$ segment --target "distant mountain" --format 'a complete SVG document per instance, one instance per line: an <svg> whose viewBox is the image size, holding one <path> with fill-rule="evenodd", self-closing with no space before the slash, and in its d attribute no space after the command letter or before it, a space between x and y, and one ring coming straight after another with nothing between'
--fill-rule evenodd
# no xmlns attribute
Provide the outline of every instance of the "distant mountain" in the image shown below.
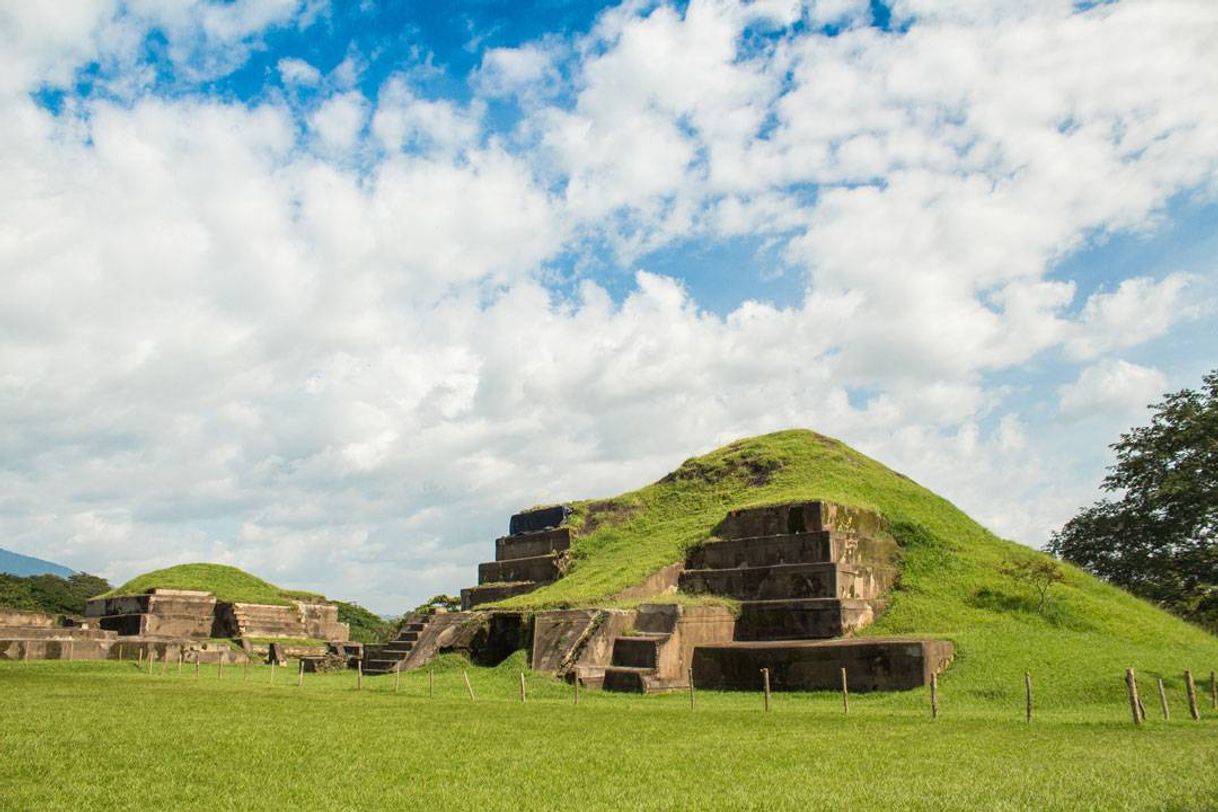
<svg viewBox="0 0 1218 812"><path fill-rule="evenodd" d="M0 548L0 573L6 573L22 577L35 575L50 574L66 578L77 572L64 566L40 559L20 554Z"/></svg>

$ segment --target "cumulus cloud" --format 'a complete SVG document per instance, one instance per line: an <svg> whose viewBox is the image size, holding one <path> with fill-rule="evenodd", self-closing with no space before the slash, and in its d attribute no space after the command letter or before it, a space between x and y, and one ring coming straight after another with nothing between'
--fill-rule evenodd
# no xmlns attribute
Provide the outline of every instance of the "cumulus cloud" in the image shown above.
<svg viewBox="0 0 1218 812"><path fill-rule="evenodd" d="M1122 417L1132 418L1164 394L1167 384L1165 376L1158 370L1116 359L1101 362L1083 369L1076 381L1060 388L1060 410L1063 417L1077 420L1112 414Z"/></svg>
<svg viewBox="0 0 1218 812"><path fill-rule="evenodd" d="M541 501L612 493L662 475L683 458L739 436L798 425L836 434L947 494L1002 532L1036 542L1090 495L1089 473L1066 464L1078 443L1103 444L1167 386L1164 373L1107 356L1170 333L1190 311L1193 276L1111 278L1078 306L1075 281L1056 276L1057 263L1100 234L1147 227L1183 192L1213 190L1218 169L1218 77L1199 70L1218 31L1218 15L1208 3L1117 3L1079 12L1069 3L893 4L904 34L867 27L867 3L819 2L809 11L815 23L842 27L837 37L806 30L799 3L706 3L608 8L587 33L485 52L462 100L424 91L407 70L368 87L356 54L327 76L299 58L276 62L284 83L321 88L318 100L298 109L275 95L250 104L148 91L135 53L146 28L164 27L188 76L214 75L241 61L269 30L317 18L290 2L93 5L48 18L29 3L0 6L6 73L0 80L0 280L0 531L9 546L122 578L151 566L203 558L243 565L273 579L395 611L469 582L510 510ZM748 300L749 269L741 269L742 304L727 314L707 313L695 295L698 267L679 277L645 270L655 247L762 234L803 281L803 295L781 306ZM1057 416L1047 419L989 378L1056 351L1090 365L1058 393ZM74 68L99 59L128 92L117 99L75 99L54 116L28 95L46 83L70 86ZM511 134L496 130L486 110L508 94L525 101ZM587 259L605 260L620 277L589 278L580 270Z"/></svg>

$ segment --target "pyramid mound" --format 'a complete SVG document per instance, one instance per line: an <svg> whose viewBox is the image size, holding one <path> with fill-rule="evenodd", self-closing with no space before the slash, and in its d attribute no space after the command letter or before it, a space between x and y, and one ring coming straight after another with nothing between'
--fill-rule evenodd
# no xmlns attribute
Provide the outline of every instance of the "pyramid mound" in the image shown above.
<svg viewBox="0 0 1218 812"><path fill-rule="evenodd" d="M295 599L324 600L322 596L310 593L285 590L238 568L226 565L202 563L192 563L173 566L145 573L98 597L103 598L142 594L156 588L210 592L220 602L287 606Z"/></svg>
<svg viewBox="0 0 1218 812"><path fill-rule="evenodd" d="M489 606L518 610L631 605L628 591L686 556L714 534L729 510L820 499L881 514L899 545L900 577L889 593L886 610L857 637L936 637L954 642L957 659L949 674L955 689L987 696L1019 693L1024 670L1055 675L1047 703L1119 698L1123 670L1131 665L1151 675L1162 675L1169 686L1180 681L1183 670L1208 671L1218 665L1218 638L1067 564L1061 564L1065 582L1053 587L1048 603L1041 608L1031 587L1003 572L1010 560L1043 555L1025 546L998 538L943 498L837 440L805 430L790 430L738 441L686 462L656 483L616 497L570 503L571 542L562 578ZM648 601L714 602L714 596L673 595Z"/></svg>

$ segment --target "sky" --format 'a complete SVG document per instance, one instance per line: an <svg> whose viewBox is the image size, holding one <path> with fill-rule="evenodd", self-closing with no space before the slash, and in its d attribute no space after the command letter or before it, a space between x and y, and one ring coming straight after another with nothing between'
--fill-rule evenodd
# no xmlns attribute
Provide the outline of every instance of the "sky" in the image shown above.
<svg viewBox="0 0 1218 812"><path fill-rule="evenodd" d="M139 0L54 3L0 2L0 546L121 581L155 567L200 560L235 564L286 587L316 590L390 615L471 584L513 511L535 504L613 495L658 479L685 459L744 436L800 426L835 436L941 493L998 534L1037 547L1099 492L1111 441L1148 418L1147 406L1218 366L1218 5L1210 0L756 0L752 3L390 2Z"/></svg>

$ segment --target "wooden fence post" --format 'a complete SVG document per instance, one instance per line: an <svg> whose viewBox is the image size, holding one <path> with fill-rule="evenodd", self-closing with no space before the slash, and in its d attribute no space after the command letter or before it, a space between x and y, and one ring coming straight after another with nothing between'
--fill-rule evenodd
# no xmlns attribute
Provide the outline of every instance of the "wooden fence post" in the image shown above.
<svg viewBox="0 0 1218 812"><path fill-rule="evenodd" d="M68 644L67 654L68 653L67 659L69 662L73 660L74 652L74 641L70 640L69 639Z"/></svg>
<svg viewBox="0 0 1218 812"><path fill-rule="evenodd" d="M302 658L297 662L299 663L298 676L298 688L303 688L304 664L304 659Z"/></svg>
<svg viewBox="0 0 1218 812"><path fill-rule="evenodd" d="M195 678L198 679L200 675L200 659L201 661L200 652L196 652L196 658L194 663L195 667Z"/></svg>
<svg viewBox="0 0 1218 812"><path fill-rule="evenodd" d="M526 702L526 684L524 672L520 672L519 677L520 700L522 703Z"/></svg>
<svg viewBox="0 0 1218 812"><path fill-rule="evenodd" d="M843 714L848 714L849 710L849 693L847 671L845 667L840 668L841 691L842 695Z"/></svg>
<svg viewBox="0 0 1218 812"><path fill-rule="evenodd" d="M125 660L125 645L120 643L118 649L118 659L121 663L121 661Z"/></svg>
<svg viewBox="0 0 1218 812"><path fill-rule="evenodd" d="M1185 679L1187 690L1190 714L1193 720L1200 720L1195 683L1191 671L1185 670Z"/></svg>
<svg viewBox="0 0 1218 812"><path fill-rule="evenodd" d="M399 667L395 669L394 674L395 674L394 681L394 693L397 694L399 693L400 685L400 681L401 669L399 663Z"/></svg>
<svg viewBox="0 0 1218 812"><path fill-rule="evenodd" d="M1157 681L1158 691L1162 713L1165 720L1170 720L1170 712L1164 684L1161 676Z"/></svg>
<svg viewBox="0 0 1218 812"><path fill-rule="evenodd" d="M1033 715L1033 695L1032 680L1029 672L1025 672L1025 710L1026 722L1031 723Z"/></svg>
<svg viewBox="0 0 1218 812"><path fill-rule="evenodd" d="M579 703L579 678L578 673L575 673L573 680L574 694L574 703L577 707Z"/></svg>
<svg viewBox="0 0 1218 812"><path fill-rule="evenodd" d="M695 690L693 678L693 669L691 665L688 669L689 693L690 709L694 711L695 699Z"/></svg>
<svg viewBox="0 0 1218 812"><path fill-rule="evenodd" d="M766 668L762 668L761 671L763 678L763 694L764 698L763 702L764 712L770 712L770 694L771 690L770 677L770 671L768 667Z"/></svg>
<svg viewBox="0 0 1218 812"><path fill-rule="evenodd" d="M1141 715L1140 706L1135 675L1133 668L1127 668L1125 674L1125 679L1132 717L1134 725L1140 725L1143 720Z"/></svg>
<svg viewBox="0 0 1218 812"><path fill-rule="evenodd" d="M462 671L464 682L468 692L471 701L475 701L475 694L470 681L468 677L467 671L463 669Z"/></svg>
<svg viewBox="0 0 1218 812"><path fill-rule="evenodd" d="M937 673L932 673L930 687L930 695L932 719L937 719L939 711Z"/></svg>
<svg viewBox="0 0 1218 812"><path fill-rule="evenodd" d="M357 691L362 690L363 675L362 666L362 659L357 662Z"/></svg>
<svg viewBox="0 0 1218 812"><path fill-rule="evenodd" d="M137 670L143 670L143 655L144 653L142 647L137 650Z"/></svg>

